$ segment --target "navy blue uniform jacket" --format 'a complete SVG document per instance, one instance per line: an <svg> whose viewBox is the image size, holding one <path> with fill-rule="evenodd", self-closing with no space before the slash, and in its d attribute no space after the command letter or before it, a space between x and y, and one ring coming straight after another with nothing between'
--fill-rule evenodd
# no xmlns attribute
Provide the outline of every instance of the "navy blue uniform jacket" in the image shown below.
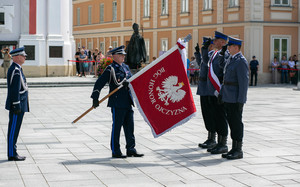
<svg viewBox="0 0 300 187"><path fill-rule="evenodd" d="M225 84L221 87L221 91L222 99L224 102L231 103L246 103L247 98L247 94L249 77L249 73L248 64L246 58L241 54L243 53L239 52L232 58L227 59L227 62L224 69L224 82ZM226 81L232 84L237 84L235 85L226 85ZM224 58L220 60L223 62Z"/></svg>
<svg viewBox="0 0 300 187"><path fill-rule="evenodd" d="M100 94L101 89L105 86L106 83L109 83L109 92L111 92L118 87L119 87L114 80L113 75L111 72L113 67L115 74L116 80L119 84L125 77L128 80L132 75L128 66L124 63L120 65L114 61L111 65L107 67L101 76L99 77L94 86L93 92L91 96L91 98L96 99L98 99ZM125 88L123 87L111 96L109 97L108 104L109 107L120 108L131 108L131 105L134 105L133 102L132 96L129 88Z"/></svg>
<svg viewBox="0 0 300 187"><path fill-rule="evenodd" d="M8 110L14 111L19 109L23 112L29 112L28 91L27 82L26 84L26 79L20 66L17 64L13 62L11 66L9 67L7 75L7 86L8 90L6 104L5 108Z"/></svg>
<svg viewBox="0 0 300 187"><path fill-rule="evenodd" d="M220 82L223 78L223 68L225 65L226 61L222 61L224 62L220 63L220 58L223 58L223 56L219 54L221 50L219 50L215 56L215 57L212 62L212 66L214 71ZM209 79L207 79L207 92L209 96L215 96L215 89L213 85ZM228 50L227 52L226 50L224 57L225 55L225 59L227 59L229 56ZM213 54L212 54L209 59L208 63L210 63L211 59L213 56ZM219 83L222 84L222 82Z"/></svg>

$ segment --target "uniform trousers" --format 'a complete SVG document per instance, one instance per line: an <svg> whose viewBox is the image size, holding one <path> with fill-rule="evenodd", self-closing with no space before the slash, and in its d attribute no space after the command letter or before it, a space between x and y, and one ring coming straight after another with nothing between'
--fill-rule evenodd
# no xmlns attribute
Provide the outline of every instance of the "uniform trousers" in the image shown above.
<svg viewBox="0 0 300 187"><path fill-rule="evenodd" d="M225 101L224 106L225 104L225 109L227 116L228 123L231 131L231 138L236 141L241 142L243 138L244 128L244 126L242 120L243 104L241 107L239 103L226 103Z"/></svg>
<svg viewBox="0 0 300 187"><path fill-rule="evenodd" d="M123 128L126 140L126 148L129 153L136 152L135 148L134 125L134 121L133 116L134 112L133 112L132 108L117 108L113 107L111 108L113 124L112 124L111 145L111 149L113 154L116 155L120 155L121 153L119 140L120 138L120 134L121 128L123 125Z"/></svg>
<svg viewBox="0 0 300 187"><path fill-rule="evenodd" d="M228 135L228 126L227 122L226 117L224 106L224 104L220 104L218 101L218 98L215 96L208 96L209 102L209 112L211 113L213 121L214 121L215 125L216 132L219 134L217 135L226 136Z"/></svg>
<svg viewBox="0 0 300 187"><path fill-rule="evenodd" d="M202 115L204 122L206 130L209 132L215 133L216 131L216 126L214 120L214 116L212 116L210 111L209 109L210 105L209 100L209 96L200 96L200 103L201 107Z"/></svg>
<svg viewBox="0 0 300 187"><path fill-rule="evenodd" d="M9 120L7 138L7 149L8 149L7 153L8 157L13 157L17 156L17 152L16 151L17 147L16 145L19 133L23 118L24 114L24 112L22 112L19 114L15 114L11 111L9 111Z"/></svg>
<svg viewBox="0 0 300 187"><path fill-rule="evenodd" d="M250 85L253 85L253 75L255 79L254 84L256 87L257 83L257 71L255 70L251 70L251 74Z"/></svg>

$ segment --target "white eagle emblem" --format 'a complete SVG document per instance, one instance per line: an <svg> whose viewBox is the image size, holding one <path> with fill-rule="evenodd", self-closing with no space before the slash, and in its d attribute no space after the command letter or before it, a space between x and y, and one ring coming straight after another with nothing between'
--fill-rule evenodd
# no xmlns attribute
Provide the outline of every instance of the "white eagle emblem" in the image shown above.
<svg viewBox="0 0 300 187"><path fill-rule="evenodd" d="M180 89L181 88L185 85L184 84L183 82L178 83L178 77L176 76L169 76L169 77L165 79L162 83L162 90L159 86L155 89L159 92L158 95L160 100L166 102L163 104L168 105L169 105L169 100L173 102L173 103L181 101L184 97L186 93L184 90Z"/></svg>

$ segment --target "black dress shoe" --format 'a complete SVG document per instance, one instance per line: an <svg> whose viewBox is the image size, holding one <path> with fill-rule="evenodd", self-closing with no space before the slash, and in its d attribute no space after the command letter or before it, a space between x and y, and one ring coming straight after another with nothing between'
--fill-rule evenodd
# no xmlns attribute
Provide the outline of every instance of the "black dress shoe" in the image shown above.
<svg viewBox="0 0 300 187"><path fill-rule="evenodd" d="M230 154L228 154L226 158L230 160L239 159L243 158L243 154L242 150L236 150Z"/></svg>
<svg viewBox="0 0 300 187"><path fill-rule="evenodd" d="M133 152L131 153L127 153L127 157L142 157L145 155L143 154L138 154L137 152Z"/></svg>
<svg viewBox="0 0 300 187"><path fill-rule="evenodd" d="M8 157L8 161L23 161L27 158L24 156L25 157L22 156L17 155L14 157Z"/></svg>
<svg viewBox="0 0 300 187"><path fill-rule="evenodd" d="M214 147L216 145L216 141L211 139L207 139L204 143L200 143L199 142L198 147L205 148L205 149Z"/></svg>
<svg viewBox="0 0 300 187"><path fill-rule="evenodd" d="M115 158L126 158L126 155L120 154L112 154L112 157Z"/></svg>
<svg viewBox="0 0 300 187"><path fill-rule="evenodd" d="M236 149L231 149L229 152L225 153L222 154L222 158L227 158L228 155L232 154L235 150Z"/></svg>
<svg viewBox="0 0 300 187"><path fill-rule="evenodd" d="M216 154L227 153L228 151L228 147L226 145L222 145L220 146L215 149L211 150L211 154Z"/></svg>

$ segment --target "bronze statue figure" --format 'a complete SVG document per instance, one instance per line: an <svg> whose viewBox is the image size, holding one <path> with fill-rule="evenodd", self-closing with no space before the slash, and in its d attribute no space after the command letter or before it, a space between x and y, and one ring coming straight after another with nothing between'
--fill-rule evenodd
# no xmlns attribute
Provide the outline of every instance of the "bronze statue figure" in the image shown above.
<svg viewBox="0 0 300 187"><path fill-rule="evenodd" d="M139 25L135 23L134 23L132 27L134 31L134 32L131 37L130 41L126 49L126 54L127 52L126 59L126 63L129 65L130 69L137 69L141 67L141 62L146 62L146 50L145 43L143 38L139 33Z"/></svg>

